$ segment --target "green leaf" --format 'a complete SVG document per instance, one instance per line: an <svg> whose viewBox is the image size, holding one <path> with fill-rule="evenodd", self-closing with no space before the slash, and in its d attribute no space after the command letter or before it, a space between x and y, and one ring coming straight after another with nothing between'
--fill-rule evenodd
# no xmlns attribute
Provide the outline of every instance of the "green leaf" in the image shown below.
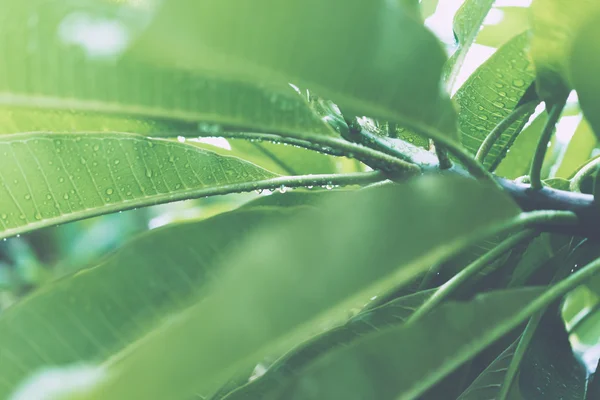
<svg viewBox="0 0 600 400"><path fill-rule="evenodd" d="M598 141L585 117L581 121L576 129L574 134L568 144L559 166L555 175L558 177L569 178L583 165L588 162Z"/></svg>
<svg viewBox="0 0 600 400"><path fill-rule="evenodd" d="M490 24L485 24L481 29L476 38L476 43L487 46L498 48L517 35L522 33L529 28L529 22L528 18L529 12L529 7L509 6L494 6L493 9L501 11L502 18L498 23Z"/></svg>
<svg viewBox="0 0 600 400"><path fill-rule="evenodd" d="M128 47L142 34L154 12L152 2L96 1L58 2L5 0L0 18L0 54L4 55L0 70L0 131L7 132L99 130L100 126L112 131L147 132L138 130L139 125L153 124L160 125L173 120L191 123L191 127L201 121L238 128L286 132L316 132L326 134L335 134L310 108L304 99L286 84L266 87L240 82L223 73L159 67L130 57ZM99 42L89 39L97 37L111 37L113 41ZM117 116L105 119L93 113ZM54 110L62 110L59 115Z"/></svg>
<svg viewBox="0 0 600 400"><path fill-rule="evenodd" d="M489 12L495 0L466 0L454 16L453 25L453 30L458 42L458 47L446 64L444 68L444 81L449 92L451 92L460 69L472 44L473 44L486 16Z"/></svg>
<svg viewBox="0 0 600 400"><path fill-rule="evenodd" d="M471 384L459 397L457 400L470 400L493 399L499 394L500 388L503 382L509 366L514 355L517 343L515 342L500 354Z"/></svg>
<svg viewBox="0 0 600 400"><path fill-rule="evenodd" d="M0 382L0 397L5 399L23 378L46 367L103 361L150 331L175 312L183 308L217 277L218 267L224 256L258 225L272 223L293 214L294 209L237 211L201 221L170 226L146 233L125 246L100 264L46 286L5 311L0 316Z"/></svg>
<svg viewBox="0 0 600 400"><path fill-rule="evenodd" d="M572 47L565 62L568 68L568 73L570 81L577 92L580 105L584 115L589 122L597 138L600 138L600 98L598 91L600 88L600 80L597 73L600 66L600 47L595 39L600 32L598 25L600 18L600 13L592 17L588 17L589 22L582 27L573 41ZM600 10L600 6L596 6L596 10Z"/></svg>
<svg viewBox="0 0 600 400"><path fill-rule="evenodd" d="M525 52L528 42L528 33L523 33L512 39L503 46L475 71L458 91L454 97L460 108L459 123L462 145L474 155L491 130L515 109L528 88L533 81L534 77L532 66ZM527 121L531 113L520 118L509 128L505 131L494 145L485 159L484 165L491 170L495 169L504 157Z"/></svg>
<svg viewBox="0 0 600 400"><path fill-rule="evenodd" d="M156 12L147 31L137 41L134 53L138 59L149 60L170 67L182 66L195 71L207 71L257 84L294 84L308 88L333 101L352 115L365 115L395 122L409 128L430 130L432 134L456 138L455 111L447 95L440 90L440 79L446 56L442 47L433 34L426 29L410 8L396 1L374 0L351 7L345 0L293 0L284 2L260 0L245 4L232 0L188 0L180 2L165 2Z"/></svg>
<svg viewBox="0 0 600 400"><path fill-rule="evenodd" d="M550 187L555 189L569 191L570 185L570 181L566 179L562 178L551 178L543 181L544 185L546 185Z"/></svg>
<svg viewBox="0 0 600 400"><path fill-rule="evenodd" d="M478 296L468 303L447 303L416 321L399 327L385 330L377 334L370 335L348 347L332 351L311 366L279 397L292 400L303 399L414 399L456 368L515 327L526 317L521 311L524 305L532 301L544 291L540 287L493 292ZM343 379L344 385L338 385L339 380Z"/></svg>
<svg viewBox="0 0 600 400"><path fill-rule="evenodd" d="M7 237L39 228L111 212L149 205L227 192L224 188L231 188L238 184L254 182L274 177L273 173L237 158L223 156L181 143L121 133L85 134L42 134L32 133L0 136L0 237Z"/></svg>
<svg viewBox="0 0 600 400"><path fill-rule="evenodd" d="M568 336L563 321L559 318L558 307L550 308L543 316L529 346L521 366L518 385L523 398L530 400L546 399L579 400L584 398L587 374L586 369L580 361L576 359L572 351Z"/></svg>
<svg viewBox="0 0 600 400"><path fill-rule="evenodd" d="M392 186L385 186L353 192L327 201L316 211L310 207L288 223L270 227L254 235L223 263L227 266L219 282L212 287L208 296L118 357L110 365L111 376L89 397L162 399L183 397L193 392L210 393L241 368L258 362L269 354L280 354L312 336L345 320L349 310L362 307L374 295L384 294L422 273L429 267L459 250L472 240L490 231L493 225L519 214L515 204L500 192L474 181L444 177L427 177ZM411 231L396 231L399 226L412 226ZM486 210L478 206L486 203Z"/></svg>
<svg viewBox="0 0 600 400"><path fill-rule="evenodd" d="M247 399L262 399L281 388L314 361L328 352L339 347L349 345L363 336L404 323L412 313L428 299L429 299L436 289L430 289L396 299L379 307L361 312L343 325L332 329L302 344L282 357L269 367L265 374L228 395L225 400Z"/></svg>
<svg viewBox="0 0 600 400"><path fill-rule="evenodd" d="M534 0L530 8L531 39L530 54L536 69L536 83L538 92L541 98L551 104L560 99L566 99L571 87L568 81L568 74L574 77L573 73L568 73L570 58L571 46L578 41L574 38L581 26L593 16L594 12L600 10L600 4L595 0ZM585 63L594 58L589 48L585 46Z"/></svg>

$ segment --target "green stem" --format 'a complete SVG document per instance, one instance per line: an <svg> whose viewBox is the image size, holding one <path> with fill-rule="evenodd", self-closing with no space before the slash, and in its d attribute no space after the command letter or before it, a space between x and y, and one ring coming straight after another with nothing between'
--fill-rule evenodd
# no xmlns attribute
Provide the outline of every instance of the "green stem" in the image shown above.
<svg viewBox="0 0 600 400"><path fill-rule="evenodd" d="M443 145L439 144L435 141L434 142L435 149L439 164L438 165L441 170L446 170L451 168L453 164L448 156L447 151Z"/></svg>
<svg viewBox="0 0 600 400"><path fill-rule="evenodd" d="M548 145L548 144L555 129L555 126L559 119L563 109L566 103L563 101L553 105L550 111L548 119L544 127L537 146L531 166L530 174L531 188L535 190L539 190L543 188L543 185L541 179L541 172Z"/></svg>
<svg viewBox="0 0 600 400"><path fill-rule="evenodd" d="M441 145L463 165L471 175L477 178L483 179L492 183L498 187L500 187L496 181L493 174L488 171L482 164L473 158L471 154L470 154L458 144L457 144L444 133L434 128L415 123L409 125L415 132L423 136L434 139L437 144Z"/></svg>
<svg viewBox="0 0 600 400"><path fill-rule="evenodd" d="M440 287L425 303L412 314L410 320L418 319L423 315L429 312L443 302L461 286L488 265L519 244L536 236L538 234L533 230L527 230L514 235L503 241L491 250L470 264L451 279Z"/></svg>
<svg viewBox="0 0 600 400"><path fill-rule="evenodd" d="M575 192L581 192L581 185L583 180L595 172L600 168L600 157L597 157L585 165L575 174L571 180L570 185L570 191Z"/></svg>
<svg viewBox="0 0 600 400"><path fill-rule="evenodd" d="M500 392L496 400L506 400L508 396L514 380L519 370L521 363L532 340L540 322L546 311L546 307L532 315L525 328L522 334L503 381ZM562 281L569 275L574 262L572 258L569 258L566 262L565 261L556 273L551 282L551 285Z"/></svg>
<svg viewBox="0 0 600 400"><path fill-rule="evenodd" d="M538 102L528 102L516 108L491 131L480 146L474 159L482 163L483 163L485 158L489 153L493 146L505 131L520 118L536 109Z"/></svg>
<svg viewBox="0 0 600 400"><path fill-rule="evenodd" d="M242 139L252 141L266 141L276 143L283 143L321 152L327 154L338 156L344 156L357 159L375 169L380 169L398 171L402 171L414 175L420 174L421 170L418 166L368 147L348 141L332 137L321 135L299 134L287 133L283 135L271 133L237 132L224 131L217 133L199 132L195 132L189 136L202 137L221 137L235 139Z"/></svg>
<svg viewBox="0 0 600 400"><path fill-rule="evenodd" d="M518 372L521 362L532 339L535 333L541 319L544 314L545 310L544 308L533 315L530 319L520 338L503 381L500 392L496 398L496 400L506 400L515 378Z"/></svg>

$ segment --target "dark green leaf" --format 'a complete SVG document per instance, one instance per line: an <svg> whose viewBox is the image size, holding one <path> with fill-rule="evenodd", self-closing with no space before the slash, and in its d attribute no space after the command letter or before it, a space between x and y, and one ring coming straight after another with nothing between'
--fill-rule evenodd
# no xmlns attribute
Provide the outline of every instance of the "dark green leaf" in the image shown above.
<svg viewBox="0 0 600 400"><path fill-rule="evenodd" d="M505 376L515 351L517 343L515 342L498 356L471 384L460 396L457 400L472 400L495 399L499 392Z"/></svg>
<svg viewBox="0 0 600 400"><path fill-rule="evenodd" d="M570 183L570 181L566 179L562 178L551 178L543 181L544 185L546 185L550 187L555 189L569 191Z"/></svg>
<svg viewBox="0 0 600 400"><path fill-rule="evenodd" d="M528 400L580 400L584 398L586 386L587 371L583 364L574 357L564 323L559 315L558 307L554 306L549 309L542 318L529 346L521 366L518 386L523 397Z"/></svg>
<svg viewBox="0 0 600 400"><path fill-rule="evenodd" d="M533 68L525 52L528 42L528 33L523 33L512 39L503 46L482 65L469 78L456 94L455 99L460 108L459 123L462 145L474 155L491 130L514 110L532 82L534 78ZM483 164L493 171L504 157L531 114L519 118L510 128L505 131L491 149Z"/></svg>
<svg viewBox="0 0 600 400"><path fill-rule="evenodd" d="M428 388L497 339L518 325L527 316L519 314L523 306L541 294L544 289L528 288L494 292L478 296L468 303L448 303L412 323L370 335L346 348L334 350L307 369L279 398L292 399L409 399L416 398ZM343 386L337 383L343 380Z"/></svg>

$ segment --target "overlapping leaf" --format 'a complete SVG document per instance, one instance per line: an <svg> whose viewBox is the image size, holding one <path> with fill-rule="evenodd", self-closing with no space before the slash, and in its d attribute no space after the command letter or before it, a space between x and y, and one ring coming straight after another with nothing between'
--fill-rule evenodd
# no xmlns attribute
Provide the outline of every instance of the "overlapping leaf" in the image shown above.
<svg viewBox="0 0 600 400"><path fill-rule="evenodd" d="M528 42L528 33L523 33L510 40L473 73L455 95L455 99L460 107L459 126L463 146L469 151L475 154L483 141L494 127L515 109L534 78L533 68L525 52ZM484 165L493 170L497 167L516 138L531 114L527 114L520 118L509 128L505 131L494 145L485 159Z"/></svg>
<svg viewBox="0 0 600 400"><path fill-rule="evenodd" d="M7 237L34 229L101 214L147 205L219 193L219 188L272 178L274 174L245 161L236 158L223 156L181 143L143 137L138 135L109 133L80 135L74 134L33 134L0 135L0 237Z"/></svg>
<svg viewBox="0 0 600 400"><path fill-rule="evenodd" d="M414 15L414 9L399 2L376 0L352 6L344 0L322 1L318 0L277 2L272 0L262 0L244 4L235 1L188 0L180 2L166 2L157 10L148 29L138 41L136 54L139 59L150 59L170 67L183 65L189 69L215 71L255 83L293 83L307 87L332 100L353 115L364 115L394 121L404 126L435 128L443 135L455 138L455 112L447 95L440 91L440 78L446 55L436 39Z"/></svg>
<svg viewBox="0 0 600 400"><path fill-rule="evenodd" d="M384 293L413 278L431 265L457 250L495 221L505 220L517 212L513 203L500 193L472 181L439 178L417 180L402 185L358 191L326 202L318 212L307 210L287 224L272 226L261 234L252 235L226 263L230 268L206 298L126 352L127 357L117 357L111 367L112 374L90 397L163 399L181 397L194 392L209 394L242 367L254 364L270 354L279 354L320 331L344 320L349 309L362 306L375 294ZM413 231L396 231L395 226L414 226ZM485 198L489 210L474 207Z"/></svg>
<svg viewBox="0 0 600 400"><path fill-rule="evenodd" d="M263 87L238 81L220 71L192 71L175 68L165 68L128 58L128 48L144 30L155 9L151 2L96 1L90 0L59 2L3 0L0 21L0 101L0 132L27 132L35 130L82 131L107 126L109 130L144 133L145 118L151 118L154 124L160 124L162 119L190 123L187 128L201 121L244 129L253 129L284 132L316 132L326 134L334 133L308 106L306 102L288 84ZM102 118L93 113L121 115L128 118Z"/></svg>

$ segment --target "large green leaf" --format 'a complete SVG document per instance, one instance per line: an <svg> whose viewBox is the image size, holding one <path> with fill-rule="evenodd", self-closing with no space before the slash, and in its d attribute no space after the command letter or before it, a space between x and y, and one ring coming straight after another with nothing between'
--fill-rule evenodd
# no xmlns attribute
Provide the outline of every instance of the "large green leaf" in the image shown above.
<svg viewBox="0 0 600 400"><path fill-rule="evenodd" d="M153 17L148 29L139 39L134 50L138 59L153 60L158 64L198 71L212 71L257 84L292 83L309 88L332 100L350 113L358 116L365 115L399 123L403 126L439 130L441 135L456 138L455 112L447 95L440 90L440 79L446 56L442 47L433 34L427 30L411 8L397 1L375 0L352 5L343 0L293 0L289 1L261 0L241 4L234 0L186 0L177 2L164 2Z"/></svg>
<svg viewBox="0 0 600 400"><path fill-rule="evenodd" d="M299 399L414 399L453 370L518 325L528 315L522 312L525 305L532 301L544 291L539 287L487 293L465 303L447 303L416 321L399 327L388 329L366 337L345 348L334 350L316 362L277 398L294 400ZM339 385L341 379L345 384Z"/></svg>
<svg viewBox="0 0 600 400"><path fill-rule="evenodd" d="M76 363L86 363L104 360L136 340L188 303L218 275L217 266L226 254L259 224L267 224L293 215L294 209L237 211L202 221L176 225L149 232L123 247L105 261L93 267L48 285L2 313L0 319L0 398L7 398L9 394L22 379L44 367L60 366Z"/></svg>
<svg viewBox="0 0 600 400"><path fill-rule="evenodd" d="M101 214L148 205L219 193L222 188L241 183L254 182L274 177L273 173L237 158L221 156L186 144L158 139L150 139L139 135L110 133L80 135L74 134L42 134L33 133L0 136L0 237L6 237L43 227Z"/></svg>
<svg viewBox="0 0 600 400"><path fill-rule="evenodd" d="M491 130L514 110L534 79L533 69L525 51L528 44L528 33L523 33L512 39L503 46L472 74L455 95L455 99L460 107L459 126L463 146L474 155ZM492 170L496 168L532 113L530 113L520 118L507 129L496 142L485 159L484 165Z"/></svg>
<svg viewBox="0 0 600 400"><path fill-rule="evenodd" d="M226 400L263 399L270 393L274 392L282 387L313 362L333 349L350 344L361 337L405 322L416 309L429 299L436 289L431 289L396 299L384 305L360 313L341 326L333 329L308 341L285 355L272 365L268 369L262 376L226 396Z"/></svg>
<svg viewBox="0 0 600 400"><path fill-rule="evenodd" d="M203 121L240 128L288 132L317 132L327 134L335 133L308 106L305 100L286 84L267 88L239 81L220 71L204 72L160 67L128 57L128 47L144 30L154 11L153 2L83 0L58 2L3 0L0 21L0 106L0 131L23 132L42 130L86 130L108 125L109 130L122 132L121 125L131 126L131 132L138 132L138 125L144 124L143 118L175 120L196 123ZM127 122L126 118L107 120L93 116L92 112L133 117L134 122ZM17 107L36 108L35 112ZM59 116L52 110L66 111Z"/></svg>
<svg viewBox="0 0 600 400"><path fill-rule="evenodd" d="M571 86L568 82L567 74L571 48L576 34L581 26L593 16L594 12L600 10L600 4L595 0L534 0L530 8L530 20L532 35L530 52L537 74L537 87L539 95L542 99L551 103L561 98L566 99ZM586 57L594 55L586 53ZM587 63L587 58L581 61ZM589 51L586 46L585 52Z"/></svg>
<svg viewBox="0 0 600 400"><path fill-rule="evenodd" d="M111 366L109 378L96 389L90 398L141 398L148 399L181 398L195 391L208 394L246 365L255 364L269 354L279 354L319 332L346 320L348 310L362 307L372 296L385 293L425 271L428 267L460 249L495 224L519 213L514 203L500 192L474 181L444 177L427 177L402 184L352 192L325 202L318 212L310 208L287 223L271 227L250 237L225 263L228 268L206 298L115 359ZM400 226L412 226L411 231L397 231Z"/></svg>
<svg viewBox="0 0 600 400"><path fill-rule="evenodd" d="M451 92L460 69L472 44L473 44L486 16L489 12L495 0L467 0L462 5L455 15L453 22L453 27L454 33L458 41L458 47L446 64L444 68L444 80L449 91Z"/></svg>
<svg viewBox="0 0 600 400"><path fill-rule="evenodd" d="M600 90L600 79L598 76L598 70L600 67L600 46L596 39L600 33L599 20L600 22L600 14L596 14L594 17L590 17L590 22L581 28L574 41L567 60L568 74L571 82L578 95L581 108L586 118L589 122L597 138L600 138L600 96L598 90ZM600 6L596 7L600 10Z"/></svg>

